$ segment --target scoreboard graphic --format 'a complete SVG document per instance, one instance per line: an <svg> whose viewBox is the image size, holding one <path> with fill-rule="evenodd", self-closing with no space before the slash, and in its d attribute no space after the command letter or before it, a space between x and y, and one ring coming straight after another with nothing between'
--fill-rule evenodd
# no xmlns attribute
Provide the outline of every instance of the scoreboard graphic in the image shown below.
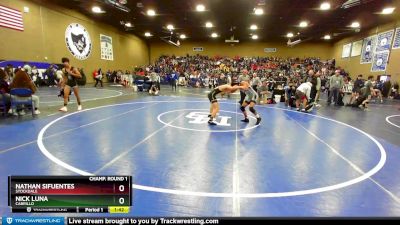
<svg viewBox="0 0 400 225"><path fill-rule="evenodd" d="M131 186L132 176L9 176L8 179L8 204L11 208L12 212L31 213L69 213L129 213L129 208L132 204L132 190Z"/></svg>

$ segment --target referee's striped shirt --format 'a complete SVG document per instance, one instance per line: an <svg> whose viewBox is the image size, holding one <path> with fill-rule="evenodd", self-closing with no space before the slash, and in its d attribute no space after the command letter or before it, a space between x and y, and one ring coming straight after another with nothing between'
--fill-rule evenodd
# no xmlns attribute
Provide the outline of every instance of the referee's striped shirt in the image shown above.
<svg viewBox="0 0 400 225"><path fill-rule="evenodd" d="M352 93L353 88L353 84L349 82L350 83L344 83L343 87L342 88L342 92L345 93Z"/></svg>

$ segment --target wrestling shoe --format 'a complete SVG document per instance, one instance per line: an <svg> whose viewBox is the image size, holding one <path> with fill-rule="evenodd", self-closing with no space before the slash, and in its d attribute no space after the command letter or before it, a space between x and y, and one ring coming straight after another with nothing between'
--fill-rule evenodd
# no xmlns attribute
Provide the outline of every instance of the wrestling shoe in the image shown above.
<svg viewBox="0 0 400 225"><path fill-rule="evenodd" d="M212 120L209 120L208 123L210 125L217 125L216 121Z"/></svg>
<svg viewBox="0 0 400 225"><path fill-rule="evenodd" d="M259 118L257 118L256 126L257 125L259 125L260 124L262 119L261 118L260 116Z"/></svg>
<svg viewBox="0 0 400 225"><path fill-rule="evenodd" d="M243 119L245 120L241 120L241 122L249 123L249 119L247 118Z"/></svg>
<svg viewBox="0 0 400 225"><path fill-rule="evenodd" d="M63 107L58 110L62 112L67 112L67 108L68 107L64 106Z"/></svg>

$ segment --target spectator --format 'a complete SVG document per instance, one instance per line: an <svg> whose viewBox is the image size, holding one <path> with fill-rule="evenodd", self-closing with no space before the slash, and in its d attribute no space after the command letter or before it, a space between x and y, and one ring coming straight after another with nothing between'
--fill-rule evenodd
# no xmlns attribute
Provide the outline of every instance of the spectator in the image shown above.
<svg viewBox="0 0 400 225"><path fill-rule="evenodd" d="M336 70L334 75L331 77L329 82L330 92L328 98L328 105L331 104L332 96L334 99L335 106L336 105L338 105L339 95L339 93L343 85L343 78L340 74L341 71L340 70Z"/></svg>
<svg viewBox="0 0 400 225"><path fill-rule="evenodd" d="M31 66L26 62L24 62L23 68L30 77L32 73L32 69Z"/></svg>
<svg viewBox="0 0 400 225"><path fill-rule="evenodd" d="M106 72L106 77L108 82L111 82L112 80L112 73L110 69Z"/></svg>
<svg viewBox="0 0 400 225"><path fill-rule="evenodd" d="M11 82L14 76L14 69L12 64L7 64L6 69L5 67L5 71L8 76L9 81Z"/></svg>
<svg viewBox="0 0 400 225"><path fill-rule="evenodd" d="M360 106L360 108L364 108L365 111L369 111L369 107L368 106L369 102L371 99L371 97L375 95L372 82L373 78L373 76L369 76L367 81L365 82L364 86L361 90L363 96L362 97L363 101Z"/></svg>
<svg viewBox="0 0 400 225"><path fill-rule="evenodd" d="M177 82L179 78L178 72L177 74L175 71L171 73L171 77L170 84L171 82L172 91L176 90L174 91L176 91L177 87Z"/></svg>
<svg viewBox="0 0 400 225"><path fill-rule="evenodd" d="M322 82L320 77L322 72L321 71L317 71L317 73L315 73L316 81L316 91L315 102L317 107L321 106L318 104L321 92Z"/></svg>
<svg viewBox="0 0 400 225"><path fill-rule="evenodd" d="M94 71L93 75L96 82L94 86L95 87L97 87L98 83L100 82L101 87L103 87L103 83L102 81L103 75L102 70L100 67L99 70L95 71Z"/></svg>
<svg viewBox="0 0 400 225"><path fill-rule="evenodd" d="M47 79L47 83L49 86L50 87L56 86L56 74L57 70L55 65L49 65L51 66L47 69L45 75L46 73Z"/></svg>
<svg viewBox="0 0 400 225"><path fill-rule="evenodd" d="M261 79L257 76L257 73L253 73L253 76L250 83L251 83L252 88L256 91L257 91L258 87L262 85Z"/></svg>
<svg viewBox="0 0 400 225"><path fill-rule="evenodd" d="M11 98L10 93L10 89L8 81L8 76L6 72L0 68L0 97L1 101L4 101L6 105L6 110L7 112L10 108L10 100Z"/></svg>
<svg viewBox="0 0 400 225"><path fill-rule="evenodd" d="M36 87L33 83L26 71L22 70L19 70L15 75L13 81L10 85L10 89L19 88L24 88L29 89L34 93L37 91ZM34 113L36 115L40 114L39 107L39 97L33 94L32 97L33 101ZM11 96L17 100L24 100L29 97L27 96ZM13 107L12 111L13 115L17 116L17 109ZM23 115L25 114L21 109L18 113L19 115Z"/></svg>

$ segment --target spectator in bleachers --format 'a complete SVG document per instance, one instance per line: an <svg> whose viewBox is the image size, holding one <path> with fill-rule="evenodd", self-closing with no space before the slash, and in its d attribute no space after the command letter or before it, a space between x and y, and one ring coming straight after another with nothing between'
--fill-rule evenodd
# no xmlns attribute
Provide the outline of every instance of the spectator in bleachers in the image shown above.
<svg viewBox="0 0 400 225"><path fill-rule="evenodd" d="M181 78L180 83L194 87L207 87L212 88L216 85L230 81L220 76L221 74L230 75L232 81L250 80L248 74L256 74L256 79L251 79L251 84L255 88L260 87L260 82L267 81L268 91L273 94L275 89L280 85L285 87L285 100L289 106L289 101L293 95L287 91L294 89L294 90L307 80L312 81L313 92L312 97L316 101L315 105L319 106L317 102L319 98L324 92L324 90L328 90L328 103L332 102L332 97L335 105L339 105L340 94L343 90L343 77L349 77L348 73L344 69L339 67L335 68L334 60L322 61L318 58L311 57L302 59L298 58L288 58L286 59L274 57L255 57L251 58L237 57L232 58L224 57L213 57L197 55L192 56L188 55L182 56L164 56L158 58L154 64L137 68L138 74L142 72L148 76L154 71L157 71L163 81L169 82L174 90L173 80L169 78L176 75L184 77L191 82L184 82Z"/></svg>

